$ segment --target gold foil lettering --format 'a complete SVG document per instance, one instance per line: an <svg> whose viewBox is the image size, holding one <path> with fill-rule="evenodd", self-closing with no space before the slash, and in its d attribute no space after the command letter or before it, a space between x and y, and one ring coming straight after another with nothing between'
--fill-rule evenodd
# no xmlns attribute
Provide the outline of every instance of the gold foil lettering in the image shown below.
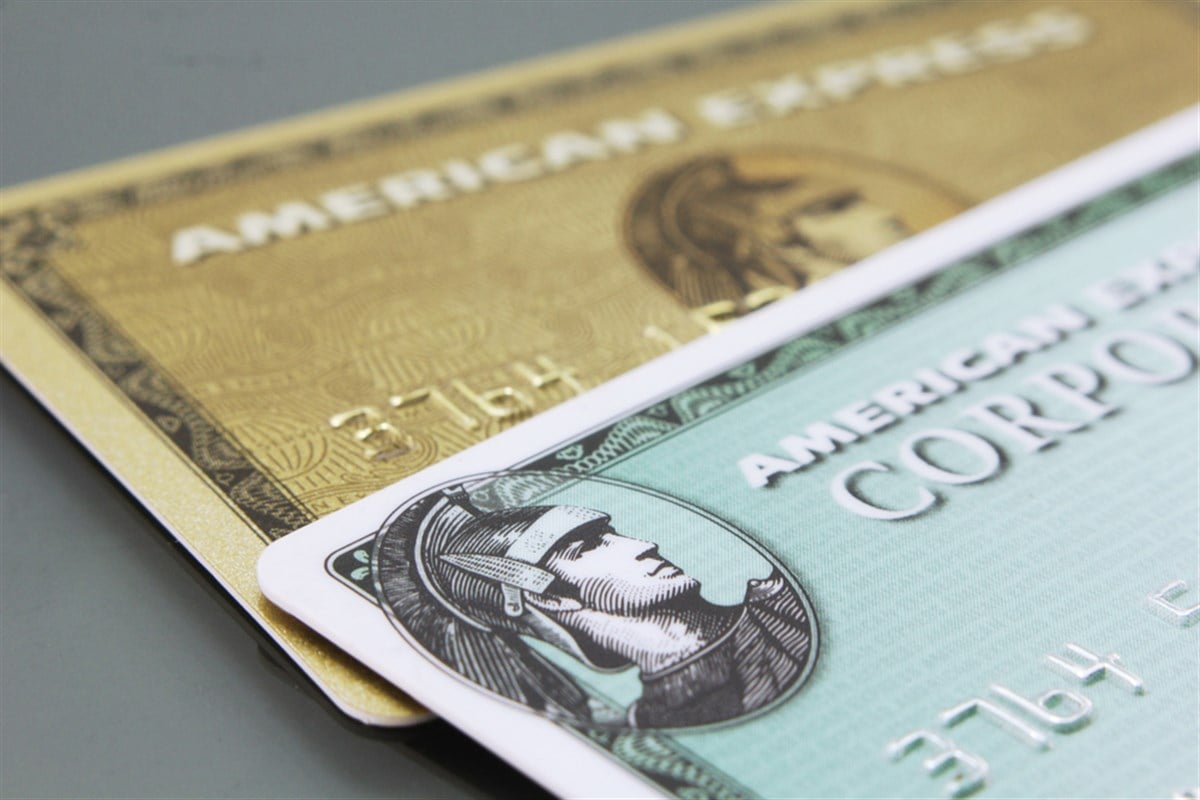
<svg viewBox="0 0 1200 800"><path fill-rule="evenodd" d="M539 373L523 362L515 362L513 366L515 370L529 381L534 387L539 389L560 382L568 386L577 394L584 390L583 384L579 381L573 368L561 368L547 356L537 356L534 361L543 372Z"/></svg>
<svg viewBox="0 0 1200 800"><path fill-rule="evenodd" d="M450 383L454 388L487 415L495 419L504 419L526 413L533 409L533 403L525 394L510 386L505 386L477 393L472 390L461 380L455 380Z"/></svg>
<svg viewBox="0 0 1200 800"><path fill-rule="evenodd" d="M465 412L448 398L445 394L435 387L426 387L404 394L397 394L389 397L388 404L397 409L427 400L432 401L446 411L453 420L467 430L476 430L479 426L479 422L473 417Z"/></svg>
<svg viewBox="0 0 1200 800"><path fill-rule="evenodd" d="M388 460L407 453L411 448L409 438L386 420L380 410L373 406L362 406L330 416L329 423L335 430L350 426L355 439L364 445L363 452L364 457L370 460Z"/></svg>
<svg viewBox="0 0 1200 800"><path fill-rule="evenodd" d="M645 327L643 331L643 336L664 346L668 351L679 347L683 344L680 340L658 326L653 324Z"/></svg>
<svg viewBox="0 0 1200 800"><path fill-rule="evenodd" d="M735 319L738 315L738 307L736 303L730 300L721 300L691 309L689 313L690 317L708 333L714 333L720 330Z"/></svg>

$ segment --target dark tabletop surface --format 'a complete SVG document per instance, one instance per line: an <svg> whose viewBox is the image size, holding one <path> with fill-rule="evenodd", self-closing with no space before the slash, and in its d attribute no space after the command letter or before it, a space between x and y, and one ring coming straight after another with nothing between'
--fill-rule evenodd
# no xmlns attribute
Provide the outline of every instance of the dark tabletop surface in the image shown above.
<svg viewBox="0 0 1200 800"><path fill-rule="evenodd" d="M539 797L537 787L444 722L383 734L349 723L312 696L248 630L247 623L129 495L7 374L0 371L0 797ZM733 2L268 2L68 2L0 0L0 185L7 186L137 153L725 10Z"/></svg>

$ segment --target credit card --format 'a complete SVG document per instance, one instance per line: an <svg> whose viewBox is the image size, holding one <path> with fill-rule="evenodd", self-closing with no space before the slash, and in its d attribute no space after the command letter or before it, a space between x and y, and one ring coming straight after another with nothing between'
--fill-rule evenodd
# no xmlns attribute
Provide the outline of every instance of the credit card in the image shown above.
<svg viewBox="0 0 1200 800"><path fill-rule="evenodd" d="M1200 382L1196 378L1200 338L1200 144L1195 107L983 206L586 394L272 544L258 564L266 595L562 797L1191 797L1200 785L1200 676L1195 669L1200 617Z"/></svg>
<svg viewBox="0 0 1200 800"><path fill-rule="evenodd" d="M615 375L1195 100L1196 9L1189 3L924 2L829 4L769 7L6 191L0 198L2 361L161 521L349 716L378 725L404 724L424 712L261 599L252 566L265 544Z"/></svg>

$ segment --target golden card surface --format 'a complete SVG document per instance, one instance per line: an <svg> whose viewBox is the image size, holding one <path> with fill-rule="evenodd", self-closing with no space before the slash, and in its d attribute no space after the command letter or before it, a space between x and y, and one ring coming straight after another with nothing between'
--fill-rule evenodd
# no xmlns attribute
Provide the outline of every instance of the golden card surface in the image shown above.
<svg viewBox="0 0 1200 800"><path fill-rule="evenodd" d="M0 224L2 351L4 363L187 547L349 716L374 724L399 725L421 717L423 710L263 600L255 583L254 562L267 543L511 424L973 205L1197 101L1197 6L1187 1L1062 3L914 1L775 6L178 149L4 192Z"/></svg>

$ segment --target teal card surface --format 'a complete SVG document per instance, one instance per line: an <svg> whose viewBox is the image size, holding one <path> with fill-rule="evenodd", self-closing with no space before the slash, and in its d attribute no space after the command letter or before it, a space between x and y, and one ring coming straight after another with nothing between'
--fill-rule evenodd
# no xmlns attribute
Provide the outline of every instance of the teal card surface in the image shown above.
<svg viewBox="0 0 1200 800"><path fill-rule="evenodd" d="M1200 303L1200 162L1193 109L790 299L281 540L259 562L265 595L558 793L571 796L786 797L1195 797L1200 781Z"/></svg>

